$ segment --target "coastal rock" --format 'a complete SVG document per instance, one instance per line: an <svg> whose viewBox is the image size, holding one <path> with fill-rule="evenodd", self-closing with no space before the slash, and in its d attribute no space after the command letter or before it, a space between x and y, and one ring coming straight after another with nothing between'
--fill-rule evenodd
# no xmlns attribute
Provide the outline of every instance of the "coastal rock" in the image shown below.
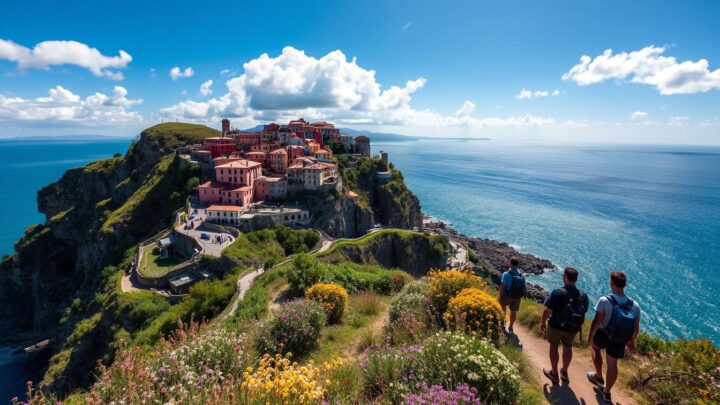
<svg viewBox="0 0 720 405"><path fill-rule="evenodd" d="M507 269L510 257L517 257L521 262L520 266L526 273L538 275L556 267L551 261L528 254L519 252L507 243L484 238L472 238L458 232L448 225L442 222L426 221L424 228L429 229L452 238L466 245L475 256L478 262L476 268L479 273L492 279L495 284L499 286L502 273ZM527 297L541 303L547 298L548 294L543 287L528 282L527 291Z"/></svg>

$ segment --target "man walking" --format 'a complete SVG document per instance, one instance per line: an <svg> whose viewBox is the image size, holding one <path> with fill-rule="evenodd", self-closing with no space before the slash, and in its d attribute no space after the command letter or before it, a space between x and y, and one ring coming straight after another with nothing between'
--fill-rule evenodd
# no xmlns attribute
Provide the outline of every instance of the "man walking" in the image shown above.
<svg viewBox="0 0 720 405"><path fill-rule="evenodd" d="M509 264L510 268L502 274L498 300L505 315L508 305L510 309L509 326L507 330L510 335L514 334L513 328L516 318L517 312L520 307L521 300L525 295L526 291L525 280L522 270L518 268L519 260L515 257L511 257Z"/></svg>
<svg viewBox="0 0 720 405"><path fill-rule="evenodd" d="M564 287L553 290L545 303L545 308L541 321L541 330L545 333L550 346L549 351L551 370L542 369L545 376L554 383L564 382L569 384L568 370L573 356L572 345L576 335L581 329L585 319L585 315L589 307L589 300L586 294L576 288L578 273L576 269L569 267L564 270L563 277ZM559 355L559 346L562 342L563 349L562 366L558 371Z"/></svg>
<svg viewBox="0 0 720 405"><path fill-rule="evenodd" d="M596 313L588 339L588 344L592 346L592 357L596 372L587 372L587 379L595 385L595 389L603 398L607 402L611 402L611 390L617 378L618 372L617 360L623 358L626 350L630 351L634 350L636 338L639 332L640 317L641 313L639 305L625 295L624 290L627 281L624 273L616 271L611 273L610 280L611 294L600 298L595 307ZM604 380L602 376L603 359L601 350L605 349L607 368Z"/></svg>

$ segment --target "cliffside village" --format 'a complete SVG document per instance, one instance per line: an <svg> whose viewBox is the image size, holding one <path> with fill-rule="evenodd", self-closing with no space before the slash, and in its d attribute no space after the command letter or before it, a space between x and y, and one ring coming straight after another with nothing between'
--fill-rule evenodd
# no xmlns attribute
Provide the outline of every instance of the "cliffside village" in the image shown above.
<svg viewBox="0 0 720 405"><path fill-rule="evenodd" d="M255 202L282 200L289 194L305 190L319 192L342 191L336 163L332 160L333 152L329 144L333 142L346 152L370 157L370 140L364 136L354 137L344 134L332 124L324 122L308 122L301 118L282 125L273 123L264 125L261 131L241 131L231 128L229 119L223 119L221 136L204 139L202 144L190 145L181 152L212 170L214 179L201 184L197 188L198 201L206 207L206 221L236 225L240 225L252 216L244 214ZM307 210L297 210L281 222L308 220ZM349 190L348 195L354 200L358 195Z"/></svg>

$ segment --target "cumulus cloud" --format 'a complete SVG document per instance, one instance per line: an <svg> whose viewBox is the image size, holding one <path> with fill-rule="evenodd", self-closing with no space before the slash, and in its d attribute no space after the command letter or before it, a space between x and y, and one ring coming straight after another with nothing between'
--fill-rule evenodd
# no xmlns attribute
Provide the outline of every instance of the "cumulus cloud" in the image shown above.
<svg viewBox="0 0 720 405"><path fill-rule="evenodd" d="M527 99L527 100L531 99L552 96L556 96L560 95L560 91L557 89L553 90L552 92L547 90L541 90L533 91L522 88L520 92L515 98L521 100Z"/></svg>
<svg viewBox="0 0 720 405"><path fill-rule="evenodd" d="M123 73L116 70L125 68L132 60L132 56L123 50L119 50L118 56L105 56L98 50L80 42L74 41L44 41L37 44L31 49L9 40L0 39L0 60L7 60L17 63L18 68L22 70L31 68L48 70L51 66L62 65L73 65L88 69L94 76L110 78L114 80L123 80Z"/></svg>
<svg viewBox="0 0 720 405"><path fill-rule="evenodd" d="M195 71L191 68L193 67L188 67L183 70L176 66L170 70L169 74L172 80L177 80L181 78L188 78L193 76Z"/></svg>
<svg viewBox="0 0 720 405"><path fill-rule="evenodd" d="M204 97L212 94L212 90L211 87L213 84L213 80L208 80L201 84L199 91L200 95Z"/></svg>
<svg viewBox="0 0 720 405"><path fill-rule="evenodd" d="M476 106L467 100L455 114L447 116L428 110L417 110L411 106L413 94L423 88L427 81L421 77L408 81L403 85L393 85L383 88L376 80L375 71L361 67L354 58L350 60L338 49L319 58L306 55L303 51L287 46L280 55L274 57L264 54L244 64L242 73L226 82L227 91L224 95L204 101L187 100L162 109L162 114L167 117L213 123L224 116L249 126L266 121L284 121L302 116L320 120L328 120L340 124L364 124L399 125L423 127L466 126L510 126L543 125L554 122L552 118L529 116L479 119L471 116Z"/></svg>
<svg viewBox="0 0 720 405"><path fill-rule="evenodd" d="M83 99L69 90L59 85L48 90L48 96L31 99L26 99L19 97L7 97L0 94L0 121L28 121L67 122L82 125L135 122L142 119L139 113L127 110L132 106L142 103L142 99L127 99L128 91L123 87L115 85L111 96L98 92Z"/></svg>
<svg viewBox="0 0 720 405"><path fill-rule="evenodd" d="M631 119L634 120L643 119L647 117L648 115L648 113L644 111L636 111L631 113Z"/></svg>
<svg viewBox="0 0 720 405"><path fill-rule="evenodd" d="M564 80L573 81L582 86L593 84L612 79L628 79L632 82L654 86L662 95L685 94L698 93L720 88L720 68L710 72L707 59L678 62L676 58L671 56L664 56L666 47L649 46L640 50L629 52L622 52L614 54L610 48L594 58L584 55L580 58L580 62L563 75Z"/></svg>

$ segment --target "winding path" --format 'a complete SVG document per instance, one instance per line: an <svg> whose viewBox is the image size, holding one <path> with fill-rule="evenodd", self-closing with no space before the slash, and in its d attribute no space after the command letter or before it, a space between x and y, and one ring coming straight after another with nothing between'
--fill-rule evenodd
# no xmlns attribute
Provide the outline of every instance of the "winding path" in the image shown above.
<svg viewBox="0 0 720 405"><path fill-rule="evenodd" d="M215 319L222 321L235 314L240 301L241 301L255 279L265 272L264 268L258 268L246 274L238 279L236 283L236 293L233 298L233 301L220 316Z"/></svg>

